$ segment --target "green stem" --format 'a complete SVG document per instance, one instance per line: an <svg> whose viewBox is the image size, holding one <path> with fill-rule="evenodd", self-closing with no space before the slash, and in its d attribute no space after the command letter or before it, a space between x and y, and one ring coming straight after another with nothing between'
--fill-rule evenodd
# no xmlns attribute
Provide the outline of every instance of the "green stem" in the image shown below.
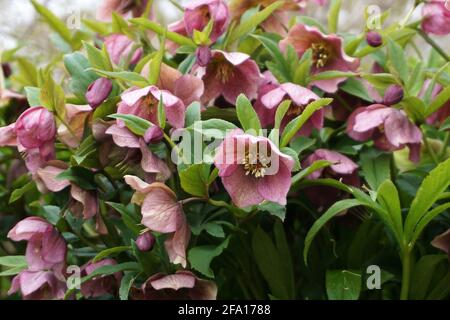
<svg viewBox="0 0 450 320"><path fill-rule="evenodd" d="M408 298L410 284L411 276L411 249L408 245L403 251L402 262L402 281L400 299L403 300L407 300Z"/></svg>
<svg viewBox="0 0 450 320"><path fill-rule="evenodd" d="M417 31L425 41L433 47L448 63L450 61L450 57L434 40L425 33L422 29L416 28Z"/></svg>

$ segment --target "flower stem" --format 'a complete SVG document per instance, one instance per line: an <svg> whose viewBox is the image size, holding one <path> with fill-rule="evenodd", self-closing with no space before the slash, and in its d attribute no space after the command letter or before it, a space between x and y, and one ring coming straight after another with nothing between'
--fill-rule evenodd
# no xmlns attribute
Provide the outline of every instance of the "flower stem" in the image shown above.
<svg viewBox="0 0 450 320"><path fill-rule="evenodd" d="M421 29L420 28L416 28L417 31L425 41L433 47L447 62L450 62L450 57L438 44Z"/></svg>
<svg viewBox="0 0 450 320"><path fill-rule="evenodd" d="M411 276L411 250L409 246L403 250L402 263L402 282L401 289L400 300L407 300L408 298L410 284Z"/></svg>

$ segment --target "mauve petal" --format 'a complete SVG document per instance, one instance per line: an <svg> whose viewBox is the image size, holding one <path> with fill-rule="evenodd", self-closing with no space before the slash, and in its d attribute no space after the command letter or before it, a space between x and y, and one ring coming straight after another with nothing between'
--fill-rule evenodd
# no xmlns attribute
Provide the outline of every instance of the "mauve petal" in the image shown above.
<svg viewBox="0 0 450 320"><path fill-rule="evenodd" d="M191 289L189 294L192 299L195 300L216 300L217 298L218 289L215 283L211 281L202 279L196 278L196 282L195 287Z"/></svg>
<svg viewBox="0 0 450 320"><path fill-rule="evenodd" d="M195 76L191 75L184 75L175 81L174 85L174 89L173 91L174 95L180 98L186 106L190 105L193 101L200 101L201 98L204 92L205 87L203 81L199 78Z"/></svg>
<svg viewBox="0 0 450 320"><path fill-rule="evenodd" d="M407 145L409 149L409 160L415 163L419 163L420 162L421 154L421 144L419 143L415 144L407 144Z"/></svg>
<svg viewBox="0 0 450 320"><path fill-rule="evenodd" d="M132 133L126 128L119 127L118 125L113 125L106 130L106 134L112 135L115 144L121 147L132 148L140 148L139 140L137 136L136 136Z"/></svg>
<svg viewBox="0 0 450 320"><path fill-rule="evenodd" d="M385 122L387 118L396 113L396 109L390 108L383 105L372 105L367 107L361 112L356 115L355 119L355 123L352 129L357 132L362 133L370 130L376 128L381 125Z"/></svg>
<svg viewBox="0 0 450 320"><path fill-rule="evenodd" d="M157 181L163 182L170 178L171 172L168 166L165 161L157 156L151 152L143 140L141 138L140 145L142 156L141 165L143 170L148 173L153 173L157 174Z"/></svg>
<svg viewBox="0 0 450 320"><path fill-rule="evenodd" d="M141 210L143 218L142 219L142 224L154 231L165 233L175 232L180 227L183 222L183 212L181 204L176 201L176 196L170 188L161 183L154 183L151 185L152 189L148 193L144 200Z"/></svg>
<svg viewBox="0 0 450 320"><path fill-rule="evenodd" d="M82 140L87 117L90 115L93 109L88 105L78 105L66 104L66 114L65 119L70 128L69 131L65 124L61 124L58 129L58 137L61 141L67 145L72 148L77 148Z"/></svg>
<svg viewBox="0 0 450 320"><path fill-rule="evenodd" d="M385 133L387 138L392 145L396 147L399 147L405 144L412 143L421 143L422 138L422 134L419 128L409 121L408 117L402 112L394 108L395 112L390 113L385 122L384 127Z"/></svg>
<svg viewBox="0 0 450 320"><path fill-rule="evenodd" d="M287 201L286 197L289 191L291 184L291 169L286 166L283 162L279 162L279 167L275 175L266 175L262 178L258 178L257 187L258 193L266 200L277 203L281 205L286 205Z"/></svg>
<svg viewBox="0 0 450 320"><path fill-rule="evenodd" d="M445 252L450 255L450 229L447 230L447 231L442 234L439 235L434 238L431 243L434 247L439 249Z"/></svg>
<svg viewBox="0 0 450 320"><path fill-rule="evenodd" d="M142 98L147 97L150 92L153 86L149 86L144 88L140 89L131 90L121 95L121 97L122 101L126 103L129 106L133 106Z"/></svg>
<svg viewBox="0 0 450 320"><path fill-rule="evenodd" d="M41 235L45 233L52 226L48 222L41 218L37 217L29 217L17 223L14 228L9 231L8 236L11 240L16 241L29 240L36 235Z"/></svg>
<svg viewBox="0 0 450 320"><path fill-rule="evenodd" d="M360 113L365 112L366 108L365 107L362 107L358 108L354 111L352 113L349 117L346 131L348 135L349 136L353 139L357 141L365 141L369 140L372 136L374 132L375 129L370 129L364 132L359 132L354 130L354 127L356 122L356 118Z"/></svg>
<svg viewBox="0 0 450 320"><path fill-rule="evenodd" d="M162 99L163 104L165 109L166 117L169 123L175 128L183 128L185 120L185 112L186 108L183 102L177 97L172 94L166 90L159 90L156 86L150 87L150 92L156 100L160 101Z"/></svg>
<svg viewBox="0 0 450 320"><path fill-rule="evenodd" d="M46 262L52 264L50 265L55 265L64 263L66 258L67 248L66 242L56 229L53 228L50 232L45 233L42 239L42 257Z"/></svg>
<svg viewBox="0 0 450 320"><path fill-rule="evenodd" d="M151 281L150 284L155 290L169 289L178 290L182 288L194 288L196 280L194 276L187 274L178 273L176 274L164 276L158 279Z"/></svg>
<svg viewBox="0 0 450 320"><path fill-rule="evenodd" d="M281 86L270 91L264 95L262 96L261 101L265 108L269 109L273 109L277 108L282 101L286 94L286 92Z"/></svg>
<svg viewBox="0 0 450 320"><path fill-rule="evenodd" d="M335 173L345 175L351 174L358 169L358 165L351 160L347 157L337 152L329 150L323 149L319 149L314 152L318 159L325 160L329 161L333 163L330 167Z"/></svg>
<svg viewBox="0 0 450 320"><path fill-rule="evenodd" d="M190 228L184 216L182 216L181 226L177 229L173 235L165 241L165 247L171 263L175 264L181 264L182 267L185 268L187 264L187 258L186 250L189 243L191 233Z"/></svg>
<svg viewBox="0 0 450 320"><path fill-rule="evenodd" d="M430 1L423 6L422 13L424 17L422 24L422 28L426 33L430 33L441 36L446 35L450 33L450 10L445 7L445 1Z"/></svg>
<svg viewBox="0 0 450 320"><path fill-rule="evenodd" d="M21 293L25 296L30 295L40 289L46 284L53 287L56 282L56 279L53 274L49 271L38 271L34 272L30 271L25 271L21 273L20 279L21 289Z"/></svg>
<svg viewBox="0 0 450 320"><path fill-rule="evenodd" d="M258 186L258 182L255 178L251 176L247 176L242 166L238 166L234 172L230 175L221 178L224 186L227 191L231 197L234 204L240 208L244 208L250 206L259 204L265 200L259 193L257 190Z"/></svg>
<svg viewBox="0 0 450 320"><path fill-rule="evenodd" d="M44 185L46 189L52 192L57 192L61 191L70 185L70 181L63 179L57 179L58 175L65 171L68 167L67 164L62 161L54 160L56 161L51 161L44 167L37 170L37 176Z"/></svg>
<svg viewBox="0 0 450 320"><path fill-rule="evenodd" d="M314 92L308 89L298 85L291 83L285 83L280 86L288 95L293 102L294 103L299 106L305 106L312 102L313 101L320 99L319 98Z"/></svg>
<svg viewBox="0 0 450 320"><path fill-rule="evenodd" d="M213 49L212 54L213 59L221 56L224 58L233 65L236 66L243 64L246 61L250 59L250 56L244 53L238 52L227 52L220 50L214 50Z"/></svg>
<svg viewBox="0 0 450 320"><path fill-rule="evenodd" d="M17 146L17 137L15 131L15 123L9 125L4 127L0 127L0 147L11 146Z"/></svg>
<svg viewBox="0 0 450 320"><path fill-rule="evenodd" d="M82 209L82 214L84 219L88 219L93 217L97 214L98 210L98 205L96 196L95 196L88 191L82 189L76 185L72 183L71 190L71 194L72 198L73 198L82 205L83 211Z"/></svg>

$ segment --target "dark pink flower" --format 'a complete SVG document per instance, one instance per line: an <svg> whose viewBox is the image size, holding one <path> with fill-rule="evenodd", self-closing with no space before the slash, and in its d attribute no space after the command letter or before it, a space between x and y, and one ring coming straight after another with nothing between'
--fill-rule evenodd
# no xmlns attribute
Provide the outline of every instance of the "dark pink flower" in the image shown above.
<svg viewBox="0 0 450 320"><path fill-rule="evenodd" d="M34 107L25 111L17 120L15 126L15 131L21 145L28 149L40 148L44 146L46 143L54 141L56 133L56 123L53 114L44 107Z"/></svg>
<svg viewBox="0 0 450 320"><path fill-rule="evenodd" d="M294 161L291 157L281 153L279 149L268 139L264 137L257 137L243 133L243 130L238 129L228 135L219 147L214 160L215 165L219 170L219 175L225 188L230 195L233 202L239 207L246 207L259 204L265 200L275 202L285 206L286 198L291 185L291 172L294 165Z"/></svg>
<svg viewBox="0 0 450 320"><path fill-rule="evenodd" d="M403 111L390 107L379 104L375 104L368 107L357 108L351 115L348 122L347 131L348 135L355 140L360 141L365 141L373 139L377 148L386 151L392 151L401 149L408 145L410 152L410 159L416 162L420 160L420 149L422 138L422 134L419 128L412 123Z"/></svg>
<svg viewBox="0 0 450 320"><path fill-rule="evenodd" d="M113 86L112 81L106 78L99 78L90 84L87 90L86 94L86 98L90 106L95 109L103 103L108 97L112 90Z"/></svg>
<svg viewBox="0 0 450 320"><path fill-rule="evenodd" d="M360 180L358 174L358 165L347 157L337 152L325 149L317 149L316 151L302 161L302 167L307 168L315 162L321 160L325 160L332 163L329 167L323 168L314 172L308 176L309 179L330 178L341 181L346 184L358 187L360 184ZM313 203L321 207L327 206L337 201L346 195L330 187L316 186L318 187L310 187L305 189L304 192Z"/></svg>
<svg viewBox="0 0 450 320"><path fill-rule="evenodd" d="M103 0L103 1L97 12L97 19L104 21L111 21L112 16L113 12L115 12L123 16L127 16L129 13L134 17L140 17L145 11L147 4L148 0Z"/></svg>
<svg viewBox="0 0 450 320"><path fill-rule="evenodd" d="M285 100L291 100L292 102L282 122L282 129L292 120L301 114L307 105L320 98L315 93L308 89L292 83L284 83L280 85L277 85L271 90L258 97L258 99L255 105L255 109L261 121L262 126L265 127L274 123L276 111L279 105ZM313 129L313 128L320 129L323 127L324 116L324 112L321 108L313 114L311 118L307 121L298 134L306 135L310 135Z"/></svg>
<svg viewBox="0 0 450 320"><path fill-rule="evenodd" d="M140 89L132 89L122 94L122 101L118 107L118 113L123 114L132 114L140 117L158 125L158 106L161 100L163 104L168 122L175 128L183 128L185 119L185 105L180 99L166 90L161 90L155 86L150 86Z"/></svg>
<svg viewBox="0 0 450 320"><path fill-rule="evenodd" d="M33 271L25 270L20 273L13 279L11 287L8 293L10 295L19 291L21 294L24 300L44 300L63 299L66 291L66 283L64 279L58 277L53 271Z"/></svg>
<svg viewBox="0 0 450 320"><path fill-rule="evenodd" d="M343 48L343 39L335 35L325 35L316 28L308 26L299 23L290 30L287 37L280 42L280 48L285 52L290 44L301 58L308 49L312 49L312 59L313 65L311 71L313 75L326 71L330 71L334 70L346 72L353 72L357 70L359 66L359 60L346 55ZM338 85L346 80L346 78L336 78L332 79L318 80L311 83L327 93L335 93L338 89Z"/></svg>
<svg viewBox="0 0 450 320"><path fill-rule="evenodd" d="M214 42L224 33L229 23L229 13L227 4L222 0L190 0L185 6L185 10L183 19L170 25L169 30L185 35L192 36L195 30L202 32L212 18L213 20L213 27L210 36L210 40Z"/></svg>
<svg viewBox="0 0 450 320"><path fill-rule="evenodd" d="M422 12L424 18L422 22L422 29L427 33L438 35L446 35L450 33L450 6L446 5L447 2L443 0L432 0L425 3Z"/></svg>
<svg viewBox="0 0 450 320"><path fill-rule="evenodd" d="M206 280L200 279L190 272L181 270L171 275L157 274L151 277L143 284L141 288L132 288L131 295L132 299L137 300L202 300L215 300L217 296L217 287L213 282Z"/></svg>
<svg viewBox="0 0 450 320"><path fill-rule="evenodd" d="M81 291L82 295L86 298L95 298L103 296L109 294L115 294L120 286L120 282L122 278L122 273L120 272L113 273L115 274L104 276L102 275L96 276L92 279L86 282L81 284ZM110 259L104 259L95 263L90 262L83 266L81 273L83 277L91 274L97 269L101 267L108 266L112 266L117 264L116 260Z"/></svg>
<svg viewBox="0 0 450 320"><path fill-rule="evenodd" d="M431 243L434 247L439 249L443 251L448 254L450 260L450 229L445 232L435 237Z"/></svg>
<svg viewBox="0 0 450 320"><path fill-rule="evenodd" d="M257 91L259 83L262 79L258 66L248 55L238 52L226 52L219 50L213 50L211 59L209 63L206 67L199 67L197 71L202 78L205 85L205 92L202 98L203 103L207 103L217 98L221 95L230 103L234 104L238 96L243 93L247 96L250 100L256 98Z"/></svg>
<svg viewBox="0 0 450 320"><path fill-rule="evenodd" d="M143 54L143 49L141 48L134 49L134 42L129 38L125 35L119 34L113 34L106 37L104 43L110 57L112 61L117 65L124 61L129 62L129 64L134 65L138 63L141 58Z"/></svg>

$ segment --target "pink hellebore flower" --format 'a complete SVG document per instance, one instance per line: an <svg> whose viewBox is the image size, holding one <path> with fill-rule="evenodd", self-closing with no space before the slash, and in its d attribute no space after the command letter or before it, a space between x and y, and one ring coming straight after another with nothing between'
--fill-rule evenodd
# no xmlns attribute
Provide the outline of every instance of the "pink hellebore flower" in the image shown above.
<svg viewBox="0 0 450 320"><path fill-rule="evenodd" d="M44 107L34 107L25 111L18 119L15 125L15 131L21 145L28 149L41 148L49 143L53 143L56 133L56 123L53 114Z"/></svg>
<svg viewBox="0 0 450 320"><path fill-rule="evenodd" d="M308 49L312 49L312 59L313 65L311 70L312 74L317 74L322 72L336 70L336 71L353 72L357 70L359 66L359 60L346 55L343 49L343 39L335 35L325 35L316 28L308 26L299 23L290 30L287 37L280 42L280 48L285 52L290 44L301 58ZM332 79L317 80L311 83L327 93L335 93L338 89L338 85L346 80L346 78L336 78Z"/></svg>
<svg viewBox="0 0 450 320"><path fill-rule="evenodd" d="M217 296L217 286L211 281L200 279L190 272L182 270L170 275L158 274L151 277L143 284L141 288L132 288L131 295L132 299L137 300L202 300L215 300Z"/></svg>
<svg viewBox="0 0 450 320"><path fill-rule="evenodd" d="M125 35L119 34L113 34L106 37L104 43L113 63L117 65L121 63L121 61L128 61L132 65L137 64L141 58L143 54L143 49L141 48L134 50L134 41L129 38Z"/></svg>
<svg viewBox="0 0 450 320"><path fill-rule="evenodd" d="M264 137L257 137L244 133L241 129L236 129L226 137L216 152L214 161L215 165L219 170L219 175L225 188L230 195L232 200L237 206L241 208L259 204L265 200L275 202L285 206L286 198L291 185L291 172L294 165L294 161L291 157L284 154L268 139Z"/></svg>
<svg viewBox="0 0 450 320"><path fill-rule="evenodd" d="M97 12L97 19L103 21L111 21L112 15L114 11L123 16L127 16L130 12L133 17L140 17L144 12L146 8L148 0L103 0L103 2L99 8Z"/></svg>
<svg viewBox="0 0 450 320"><path fill-rule="evenodd" d="M431 243L433 246L443 251L448 254L450 260L450 229L447 230L447 231L442 234L435 237Z"/></svg>
<svg viewBox="0 0 450 320"><path fill-rule="evenodd" d="M402 149L407 145L410 150L410 160L416 162L420 161L420 150L422 138L422 134L419 128L409 121L407 116L403 111L390 107L379 104L375 104L370 106L358 108L350 115L347 128L347 134L356 141L365 141L373 139L377 148L386 151L393 151Z"/></svg>
<svg viewBox="0 0 450 320"><path fill-rule="evenodd" d="M65 264L65 260L67 249L65 241L56 229L50 224L41 218L37 217L30 217L21 221L8 233L8 237L14 241L20 241L24 240L28 241L26 252L26 258L28 266L28 270L35 271L53 269L60 273Z"/></svg>
<svg viewBox="0 0 450 320"><path fill-rule="evenodd" d="M120 282L122 278L122 272L117 272L112 275L102 276L103 275L97 276L81 285L81 291L82 295L86 298L97 298L109 294L115 294L120 286ZM82 267L82 277L87 276L93 273L97 269L101 267L108 266L112 266L117 264L116 260L110 259L104 259L95 263L90 262Z"/></svg>
<svg viewBox="0 0 450 320"><path fill-rule="evenodd" d="M282 122L282 129L292 120L301 114L307 105L320 98L315 93L308 89L292 83L284 83L269 91L260 97L259 97L255 105L255 109L261 121L263 127L274 124L276 111L278 107L283 101L288 99L292 101L291 105L286 114ZM308 121L302 128L299 133L303 135L310 135L313 129L313 128L320 129L323 127L324 115L324 111L321 109L316 111Z"/></svg>
<svg viewBox="0 0 450 320"><path fill-rule="evenodd" d="M182 204L177 201L175 193L170 188L163 184L157 182L149 184L133 176L125 176L125 180L128 185L136 191L131 202L141 205L142 219L142 224L149 228L150 230L171 235L167 241L166 239L165 245L170 261L175 264L181 264L184 268L186 265L186 250L190 237L190 229L183 211Z"/></svg>
<svg viewBox="0 0 450 320"><path fill-rule="evenodd" d="M202 32L212 18L213 20L213 27L210 36L210 40L214 42L225 32L229 22L229 13L227 4L222 0L190 0L185 6L185 10L183 19L170 25L169 30L185 35L192 36L195 30Z"/></svg>
<svg viewBox="0 0 450 320"><path fill-rule="evenodd" d="M424 18L422 22L422 29L427 33L444 36L450 33L450 6L447 1L443 0L432 0L425 3L422 12Z"/></svg>
<svg viewBox="0 0 450 320"><path fill-rule="evenodd" d="M51 271L33 271L25 270L20 273L12 280L12 284L8 294L10 295L20 291L21 294L24 300L47 300L56 299L60 300L63 299L66 291L66 283L64 279L59 277Z"/></svg>
<svg viewBox="0 0 450 320"><path fill-rule="evenodd" d="M231 104L235 104L237 97L242 93L246 95L250 100L256 98L259 83L262 79L258 66L247 54L236 52L226 52L219 50L213 50L210 62L206 67L199 67L197 71L202 78L205 85L205 92L202 98L202 102L207 103L217 98L221 95Z"/></svg>
<svg viewBox="0 0 450 320"><path fill-rule="evenodd" d="M325 149L317 149L317 150L301 162L304 168L311 166L315 162L321 160L325 160L332 163L330 166L316 171L309 175L308 178L313 180L321 178L330 178L339 180L348 185L356 186L356 187L360 185L360 180L358 174L358 165L347 157L337 152ZM327 206L337 201L346 195L342 192L342 193L331 187L314 186L305 189L304 192L313 203L322 207Z"/></svg>

